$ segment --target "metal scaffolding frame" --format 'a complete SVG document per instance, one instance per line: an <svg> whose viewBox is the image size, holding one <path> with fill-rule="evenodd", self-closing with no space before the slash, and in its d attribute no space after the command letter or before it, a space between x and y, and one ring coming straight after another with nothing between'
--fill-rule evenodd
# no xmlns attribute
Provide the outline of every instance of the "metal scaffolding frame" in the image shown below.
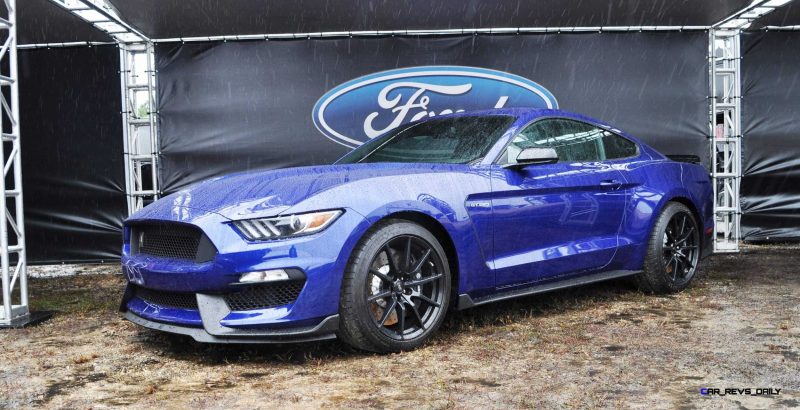
<svg viewBox="0 0 800 410"><path fill-rule="evenodd" d="M714 194L714 213L715 217L714 234L714 252L737 252L739 248L741 211L739 197L739 187L742 173L741 164L741 116L740 51L738 31L721 31L713 30L709 33L711 54L709 60L711 76L710 80L711 94L710 123L711 127L710 160Z"/></svg>
<svg viewBox="0 0 800 410"><path fill-rule="evenodd" d="M158 137L155 107L156 79L153 44L148 42L145 43L123 43L119 45L121 66L122 109L124 140L126 187L129 214L138 210L159 197L157 173L158 151Z"/></svg>
<svg viewBox="0 0 800 410"><path fill-rule="evenodd" d="M740 45L741 31L747 28L757 19L771 12L777 7L784 5L792 0L756 0L745 8L714 25L709 32L709 117L710 139L709 150L710 168L713 186L715 223L714 228L714 253L738 252L741 235L740 222L741 218L740 185L742 174L742 140L743 136L741 118L741 50Z"/></svg>
<svg viewBox="0 0 800 410"><path fill-rule="evenodd" d="M0 51L0 64L7 75L0 75L0 128L2 135L0 146L0 166L3 171L3 178L0 178L0 191L4 192L0 197L0 262L2 273L2 310L0 310L0 327L12 326L15 322L26 321L29 315L27 285L21 165L19 110L18 102L19 96L17 64L16 9L15 0L4 0L7 15L0 18L0 31L5 40Z"/></svg>

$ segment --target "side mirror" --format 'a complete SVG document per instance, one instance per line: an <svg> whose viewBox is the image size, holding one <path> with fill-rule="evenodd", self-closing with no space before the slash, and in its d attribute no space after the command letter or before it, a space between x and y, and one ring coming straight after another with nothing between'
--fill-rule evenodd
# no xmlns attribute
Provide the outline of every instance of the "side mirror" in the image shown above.
<svg viewBox="0 0 800 410"><path fill-rule="evenodd" d="M556 151L552 148L526 148L520 152L516 159L516 164L507 164L506 168L519 168L530 165L547 164L557 163L559 159Z"/></svg>

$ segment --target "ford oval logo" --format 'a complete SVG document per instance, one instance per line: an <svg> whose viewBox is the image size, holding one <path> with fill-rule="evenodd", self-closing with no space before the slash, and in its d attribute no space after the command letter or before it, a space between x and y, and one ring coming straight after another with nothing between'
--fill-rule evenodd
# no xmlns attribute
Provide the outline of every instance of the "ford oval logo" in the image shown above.
<svg viewBox="0 0 800 410"><path fill-rule="evenodd" d="M559 108L556 99L550 91L529 79L505 72L480 68L457 66L422 66L385 71L353 79L330 90L318 100L313 109L313 122L325 136L338 143L352 148L407 123L424 118L457 112L507 107Z"/></svg>

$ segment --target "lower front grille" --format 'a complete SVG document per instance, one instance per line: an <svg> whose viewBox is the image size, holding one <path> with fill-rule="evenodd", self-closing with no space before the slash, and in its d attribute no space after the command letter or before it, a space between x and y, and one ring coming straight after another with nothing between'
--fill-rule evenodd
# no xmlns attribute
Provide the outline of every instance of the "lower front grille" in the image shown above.
<svg viewBox="0 0 800 410"><path fill-rule="evenodd" d="M224 299L229 308L233 311L242 311L271 308L286 305L292 303L296 300L303 288L305 280L294 280L292 281L280 282L267 284L253 285L244 290L224 295Z"/></svg>
<svg viewBox="0 0 800 410"><path fill-rule="evenodd" d="M166 307L197 310L198 308L196 296L194 293L182 292L174 292L150 289L136 286L135 295L138 298L155 305Z"/></svg>

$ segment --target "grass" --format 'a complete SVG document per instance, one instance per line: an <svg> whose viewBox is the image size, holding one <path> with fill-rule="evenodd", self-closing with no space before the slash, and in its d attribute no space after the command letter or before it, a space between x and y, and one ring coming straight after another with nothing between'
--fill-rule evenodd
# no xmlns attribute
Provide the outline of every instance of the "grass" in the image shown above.
<svg viewBox="0 0 800 410"><path fill-rule="evenodd" d="M69 277L42 279L29 279L30 306L33 311L52 310L65 314L83 314L116 311L124 289L124 280L121 275L95 274Z"/></svg>

